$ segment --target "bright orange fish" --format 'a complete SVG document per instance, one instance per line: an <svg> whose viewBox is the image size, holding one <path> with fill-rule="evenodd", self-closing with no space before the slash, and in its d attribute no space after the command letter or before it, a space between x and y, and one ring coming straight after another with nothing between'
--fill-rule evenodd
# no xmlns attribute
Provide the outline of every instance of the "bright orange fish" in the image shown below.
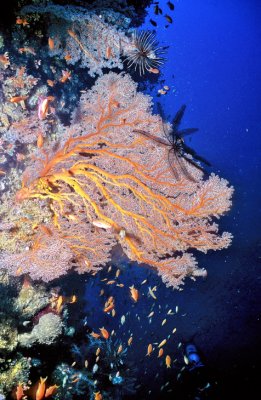
<svg viewBox="0 0 261 400"><path fill-rule="evenodd" d="M93 332L92 331L90 335L94 338L95 338L95 339L100 337L100 334Z"/></svg>
<svg viewBox="0 0 261 400"><path fill-rule="evenodd" d="M72 59L72 56L70 54L66 54L64 57L65 60L68 61Z"/></svg>
<svg viewBox="0 0 261 400"><path fill-rule="evenodd" d="M16 389L15 396L16 394L16 400L21 400L24 395L23 386L21 383L19 383Z"/></svg>
<svg viewBox="0 0 261 400"><path fill-rule="evenodd" d="M46 390L45 394L45 398L48 398L46 397L52 396L59 387L59 385L58 387L55 383L55 385L49 386Z"/></svg>
<svg viewBox="0 0 261 400"><path fill-rule="evenodd" d="M165 361L167 368L171 368L171 359L169 355L167 355L165 359Z"/></svg>
<svg viewBox="0 0 261 400"><path fill-rule="evenodd" d="M104 310L103 311L107 313L108 312L115 308L114 300L113 296L110 296L106 302L104 308Z"/></svg>
<svg viewBox="0 0 261 400"><path fill-rule="evenodd" d="M110 46L107 46L106 51L106 58L109 59L111 58L112 54L112 50Z"/></svg>
<svg viewBox="0 0 261 400"><path fill-rule="evenodd" d="M147 349L147 353L146 356L150 356L150 355L153 350L152 344L149 344Z"/></svg>
<svg viewBox="0 0 261 400"><path fill-rule="evenodd" d="M36 55L36 53L34 49L30 47L21 47L23 48L19 48L18 51L20 54L27 53L29 53L33 55Z"/></svg>
<svg viewBox="0 0 261 400"><path fill-rule="evenodd" d="M99 328L103 337L106 339L108 339L110 335L108 331L103 327L101 328Z"/></svg>
<svg viewBox="0 0 261 400"><path fill-rule="evenodd" d="M63 296L60 295L58 298L56 305L56 310L59 314L62 308L63 301L63 299L64 301Z"/></svg>
<svg viewBox="0 0 261 400"><path fill-rule="evenodd" d="M53 39L49 37L48 40L48 45L50 50L54 50L55 44L54 45L54 40Z"/></svg>
<svg viewBox="0 0 261 400"><path fill-rule="evenodd" d="M124 347L120 344L117 351L117 354L120 354L122 352L123 348Z"/></svg>
<svg viewBox="0 0 261 400"><path fill-rule="evenodd" d="M132 299L136 302L137 302L139 298L139 293L138 291L134 286L133 284L131 287L129 287Z"/></svg>
<svg viewBox="0 0 261 400"><path fill-rule="evenodd" d="M4 68L6 69L10 64L10 62L8 52L3 53L5 54L0 55L0 63L3 64Z"/></svg>
<svg viewBox="0 0 261 400"><path fill-rule="evenodd" d="M161 348L159 349L158 358L159 358L163 355L164 351L163 348Z"/></svg>
<svg viewBox="0 0 261 400"><path fill-rule="evenodd" d="M15 275L18 276L22 273L23 270L21 266L19 267L18 268L16 271Z"/></svg>
<svg viewBox="0 0 261 400"><path fill-rule="evenodd" d="M17 103L25 100L29 97L27 96L15 96L13 97L12 97L8 100L12 103Z"/></svg>
<svg viewBox="0 0 261 400"><path fill-rule="evenodd" d="M40 97L38 101L38 116L40 120L42 120L46 118L48 111L49 104L49 99L44 97Z"/></svg>
<svg viewBox="0 0 261 400"><path fill-rule="evenodd" d="M99 392L101 391L97 392L94 392L94 400L102 400L103 398L102 394Z"/></svg>
<svg viewBox="0 0 261 400"><path fill-rule="evenodd" d="M42 148L44 141L42 133L40 132L37 139L37 146L38 148Z"/></svg>
<svg viewBox="0 0 261 400"><path fill-rule="evenodd" d="M25 18L23 18L17 17L16 22L16 24L25 26L30 24L28 22Z"/></svg>
<svg viewBox="0 0 261 400"><path fill-rule="evenodd" d="M162 340L158 346L158 348L159 348L165 345L167 341L165 338L164 340Z"/></svg>
<svg viewBox="0 0 261 400"><path fill-rule="evenodd" d="M58 80L62 83L64 83L69 79L71 79L71 71L63 70L62 71L62 77Z"/></svg>
<svg viewBox="0 0 261 400"><path fill-rule="evenodd" d="M55 83L55 81L48 79L47 78L47 82L48 86L53 87L54 87Z"/></svg>
<svg viewBox="0 0 261 400"><path fill-rule="evenodd" d="M159 72L159 69L155 68L149 68L148 70L150 73L159 74L160 70Z"/></svg>
<svg viewBox="0 0 261 400"><path fill-rule="evenodd" d="M130 346L131 345L133 340L133 336L129 336L131 337L128 339L128 345Z"/></svg>
<svg viewBox="0 0 261 400"><path fill-rule="evenodd" d="M105 307L103 311L106 313L107 313L114 309L114 303L111 303L111 304L106 307Z"/></svg>
<svg viewBox="0 0 261 400"><path fill-rule="evenodd" d="M35 400L42 400L44 397L46 385L45 383L47 379L47 377L45 378L40 377L40 381L38 385L38 388L37 388Z"/></svg>
<svg viewBox="0 0 261 400"><path fill-rule="evenodd" d="M75 295L73 295L71 299L70 303L75 303L77 300L77 296Z"/></svg>

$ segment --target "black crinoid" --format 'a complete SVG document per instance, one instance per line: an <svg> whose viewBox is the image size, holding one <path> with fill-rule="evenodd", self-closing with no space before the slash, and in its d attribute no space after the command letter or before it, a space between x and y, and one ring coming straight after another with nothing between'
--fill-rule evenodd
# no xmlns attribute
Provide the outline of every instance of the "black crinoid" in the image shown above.
<svg viewBox="0 0 261 400"><path fill-rule="evenodd" d="M135 71L138 69L140 75L144 75L146 71L150 71L152 69L159 68L162 63L163 65L164 59L162 56L165 52L166 48L158 46L158 42L154 33L150 31L135 31L133 35L132 48L126 53L127 68L134 67Z"/></svg>
<svg viewBox="0 0 261 400"><path fill-rule="evenodd" d="M168 154L168 158L169 164L172 170L176 180L180 180L179 172L181 172L187 179L191 181L196 182L195 178L192 176L186 167L186 163L182 160L185 160L191 165L205 173L205 169L201 166L199 162L200 162L208 166L212 165L204 158L198 155L192 148L185 144L184 136L189 135L198 131L198 128L190 128L179 130L179 127L187 105L182 105L182 106L175 115L172 121L172 130L166 134L165 128L163 123L163 129L166 139L153 135L148 132L140 130L134 130L134 132L142 134L163 145L168 146L169 149ZM163 113L161 106L158 104L159 111L162 117ZM179 168L176 167L178 164Z"/></svg>

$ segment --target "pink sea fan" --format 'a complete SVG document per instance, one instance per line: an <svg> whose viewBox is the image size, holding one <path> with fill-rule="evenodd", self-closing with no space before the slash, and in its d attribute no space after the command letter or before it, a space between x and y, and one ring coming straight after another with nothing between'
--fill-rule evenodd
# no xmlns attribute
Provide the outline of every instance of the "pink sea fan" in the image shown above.
<svg viewBox="0 0 261 400"><path fill-rule="evenodd" d="M50 205L54 214L55 232L52 237L44 239L51 244L37 250L38 257L32 266L32 262L23 260L24 264L14 263L16 255L6 256L5 260L13 272L20 265L26 265L26 269L32 276L48 280L63 274L73 265L81 272L92 270L110 259L110 250L116 243L120 243L126 255L132 260L150 265L157 270L166 284L175 287L179 286L187 276L205 275L205 270L198 269L196 261L190 253L193 248L203 252L225 248L230 244L232 236L228 233L219 234L217 225L214 220L225 214L230 209L233 190L226 180L213 174L207 179L203 177L203 172L184 159L184 164L193 180L189 179L180 172L180 180L174 176L168 161L168 148L137 132L143 130L163 139L165 134L160 116L151 114L152 102L150 97L137 92L137 86L129 75L110 73L98 79L93 88L82 95L79 106L81 119L69 127L64 139L54 151L45 148L41 161L31 167L31 180L29 168L21 190L17 195L20 200L28 198L40 199ZM174 167L179 171L180 167L178 163Z"/></svg>

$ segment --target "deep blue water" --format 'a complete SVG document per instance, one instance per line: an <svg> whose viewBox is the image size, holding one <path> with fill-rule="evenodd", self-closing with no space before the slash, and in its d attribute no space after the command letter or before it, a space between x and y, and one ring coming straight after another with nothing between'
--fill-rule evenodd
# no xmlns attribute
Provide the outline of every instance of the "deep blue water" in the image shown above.
<svg viewBox="0 0 261 400"><path fill-rule="evenodd" d="M261 5L259 1L234 0L224 1L206 0L202 1L182 0L175 2L175 11L171 13L164 0L159 3L162 10L173 17L173 23L165 29L166 21L163 16L154 16L152 6L144 28L152 28L149 21L150 17L158 23L156 30L159 40L170 45L167 55L167 61L162 70L163 77L172 90L164 97L159 98L166 113L173 116L182 103L187 105L184 121L184 127L199 127L199 132L193 135L188 143L200 154L212 163L212 170L229 180L235 188L233 199L233 207L227 216L221 219L220 227L233 233L234 237L232 248L200 257L200 263L208 268L208 277L206 282L199 281L192 285L188 284L179 296L179 302L190 310L190 325L184 335L184 339L193 334L212 365L222 370L229 386L239 395L229 398L243 398L242 391L246 393L256 382L258 362L260 355L260 253L261 197L260 192L261 176L260 172L261 156L261 43Z"/></svg>
<svg viewBox="0 0 261 400"><path fill-rule="evenodd" d="M236 234L235 240L244 245L258 239L260 216L260 192L259 188L260 176L260 152L261 148L260 133L261 126L260 113L260 105L261 49L260 45L261 29L260 23L261 5L260 1L194 1L185 0L176 2L175 13L170 13L165 1L161 1L163 11L173 16L173 23L166 29L165 18L153 15L153 6L145 28L150 28L149 18L153 18L158 24L156 31L159 39L170 46L167 56L167 61L163 69L163 76L175 91L167 95L162 101L167 114L173 115L183 103L187 104L184 126L196 126L201 130L191 138L191 145L212 163L214 171L227 178L235 187L234 206L230 217L234 213Z"/></svg>

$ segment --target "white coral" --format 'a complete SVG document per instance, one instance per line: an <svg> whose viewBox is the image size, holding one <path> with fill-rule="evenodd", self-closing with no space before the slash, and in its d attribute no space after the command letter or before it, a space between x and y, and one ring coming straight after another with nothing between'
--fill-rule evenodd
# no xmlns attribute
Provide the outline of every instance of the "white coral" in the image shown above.
<svg viewBox="0 0 261 400"><path fill-rule="evenodd" d="M20 346L25 347L31 347L36 344L43 344L50 345L56 342L57 338L62 334L63 324L62 320L61 320L60 316L53 313L47 313L40 318L38 324L32 329L31 333L20 334L18 338Z"/></svg>

